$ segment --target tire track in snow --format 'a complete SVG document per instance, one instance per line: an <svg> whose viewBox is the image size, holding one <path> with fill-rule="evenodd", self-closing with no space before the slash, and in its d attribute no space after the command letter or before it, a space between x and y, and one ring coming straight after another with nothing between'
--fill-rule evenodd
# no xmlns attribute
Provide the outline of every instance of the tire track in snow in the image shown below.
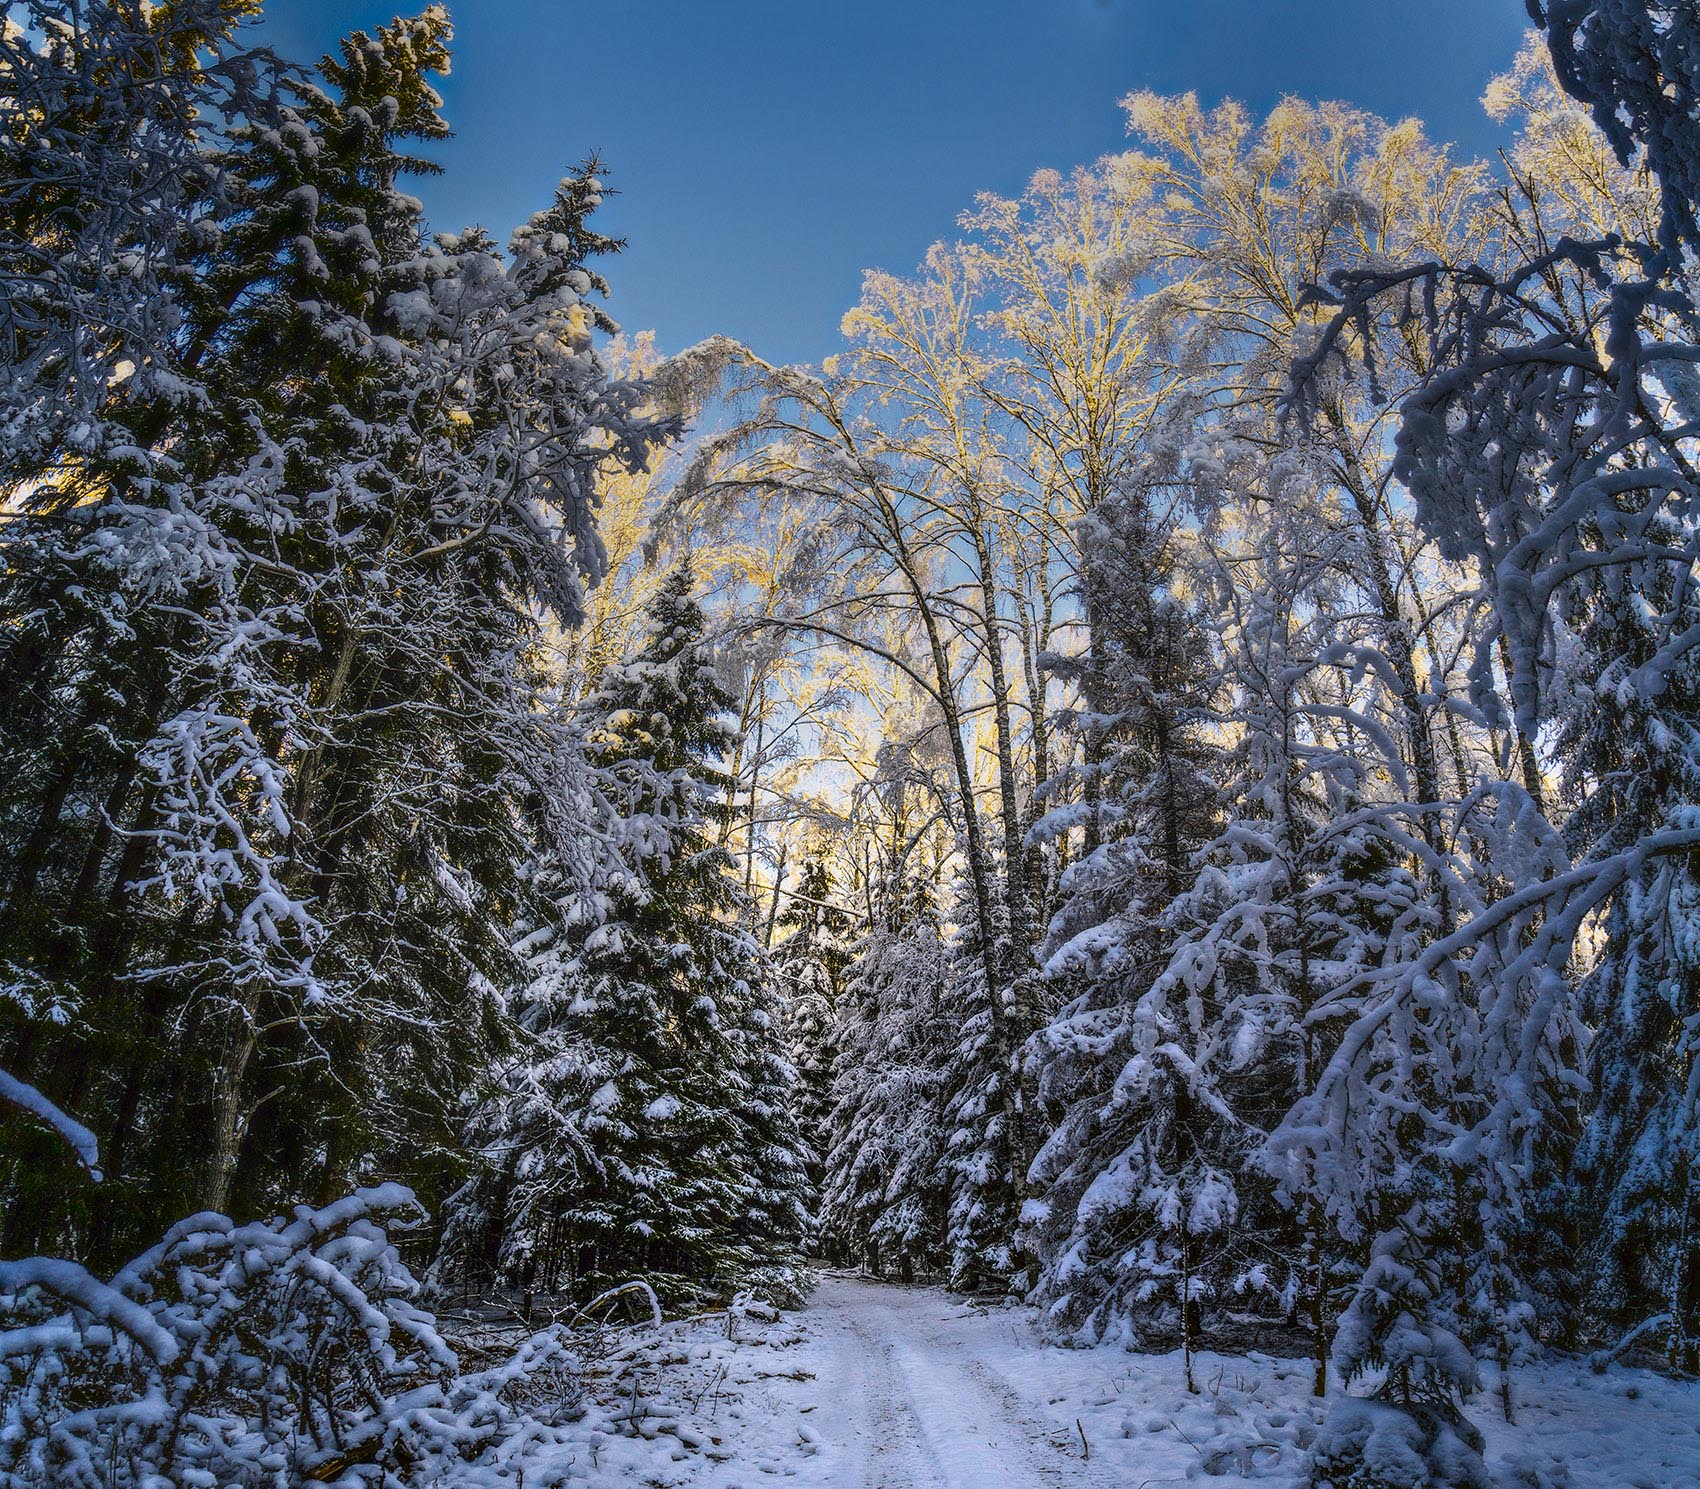
<svg viewBox="0 0 1700 1489"><path fill-rule="evenodd" d="M1061 1442L1065 1430L939 1328L944 1297L933 1291L905 1291L844 1278L824 1279L811 1311L833 1362L822 1378L829 1404L819 1424L826 1446L851 1475L829 1480L837 1489L1011 1489L1108 1488L1109 1481Z"/></svg>
<svg viewBox="0 0 1700 1489"><path fill-rule="evenodd" d="M950 1489L942 1469L928 1443L921 1422L898 1375L893 1342L870 1329L858 1311L848 1308L833 1322L841 1325L845 1336L839 1351L841 1368L827 1385L834 1393L834 1408L821 1426L837 1425L837 1436L855 1439L831 1445L850 1449L857 1466L854 1479L846 1481L870 1489Z"/></svg>

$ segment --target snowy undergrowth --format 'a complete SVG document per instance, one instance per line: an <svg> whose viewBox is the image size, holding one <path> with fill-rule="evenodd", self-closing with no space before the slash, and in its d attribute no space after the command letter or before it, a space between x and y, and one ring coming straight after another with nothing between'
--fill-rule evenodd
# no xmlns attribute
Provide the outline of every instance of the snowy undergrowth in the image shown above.
<svg viewBox="0 0 1700 1489"><path fill-rule="evenodd" d="M814 1450L803 1407L783 1410L762 1392L766 1379L807 1382L810 1374L786 1357L804 1332L748 1293L717 1314L615 1330L556 1322L536 1332L487 1308L478 1317L434 1319L391 1239L423 1216L408 1190L390 1184L276 1221L238 1225L215 1213L191 1216L106 1283L72 1262L43 1259L0 1263L0 1489L280 1489L312 1482L356 1489L545 1489L561 1486L687 1485L720 1467L789 1473Z"/></svg>
<svg viewBox="0 0 1700 1489"><path fill-rule="evenodd" d="M1129 1485L1161 1485L1201 1480L1226 1486L1295 1480L1307 1464L1310 1447L1333 1400L1318 1402L1310 1395L1311 1362L1260 1354L1194 1357L1200 1394L1186 1392L1180 1353L1130 1354L1117 1346L1070 1351L1040 1344L1021 1328L1017 1346L1007 1328L987 1334L988 1362L1019 1391L1036 1397L1060 1423L1078 1418L1095 1460L1115 1467ZM1518 1403L1514 1426L1498 1418L1495 1379L1465 1410L1487 1440L1487 1463L1509 1489L1700 1489L1700 1396L1695 1387L1642 1370L1618 1368L1597 1376L1582 1361L1527 1366L1513 1372Z"/></svg>
<svg viewBox="0 0 1700 1489"><path fill-rule="evenodd" d="M1310 1399L1310 1362L1262 1354L1194 1356L1198 1392L1187 1392L1181 1353L1144 1354L1111 1345L1075 1350L1043 1342L1027 1309L965 1301L934 1287L898 1287L827 1273L806 1306L784 1314L746 1296L727 1311L606 1331L554 1327L518 1346L507 1330L435 1325L408 1302L409 1284L376 1222L401 1202L377 1190L279 1227L234 1227L206 1216L113 1280L79 1289L47 1276L61 1311L44 1298L9 1340L11 1427L0 1435L0 1483L29 1488L156 1483L258 1486L309 1481L388 1489L745 1489L784 1481L824 1489L903 1484L933 1489L1156 1488L1194 1483L1293 1486L1306 1478L1309 1451L1333 1403ZM1470 1405L1497 1489L1700 1489L1700 1389L1625 1366L1597 1373L1578 1360L1516 1371L1517 1425L1497 1420L1495 1379ZM321 1420L307 1385L322 1378L335 1405ZM223 1329L204 1305L215 1283L233 1325ZM343 1363L326 1374L326 1345Z"/></svg>
<svg viewBox="0 0 1700 1489"><path fill-rule="evenodd" d="M1288 1483L1301 1472L1329 1405L1310 1396L1311 1362L1259 1354L1194 1357L1200 1394L1186 1392L1181 1354L1131 1354L1115 1346L1067 1351L1036 1342L1026 1329L986 1331L987 1362L1020 1392L1037 1398L1060 1423L1078 1418L1095 1459L1117 1468L1127 1484L1156 1486L1200 1479L1226 1486L1274 1481ZM1487 1440L1487 1462L1509 1489L1700 1489L1700 1398L1695 1387L1640 1370L1619 1368L1597 1376L1581 1361L1525 1367L1514 1372L1518 1404L1515 1426L1498 1419L1492 1382L1466 1409Z"/></svg>
<svg viewBox="0 0 1700 1489"><path fill-rule="evenodd" d="M723 1488L803 1475L819 1444L808 1424L818 1377L801 1362L810 1331L798 1315L786 1315L753 1301L722 1312L627 1330L585 1350L590 1363L573 1421L557 1428L548 1442L537 1442L520 1465L526 1489L559 1484L601 1489L711 1485Z"/></svg>
<svg viewBox="0 0 1700 1489"><path fill-rule="evenodd" d="M522 1341L486 1369L466 1371L426 1310L391 1238L424 1218L409 1190L390 1184L361 1191L316 1210L302 1205L287 1219L238 1225L213 1212L189 1217L105 1282L70 1261L43 1258L0 1263L0 1489L280 1489L306 1481L373 1489L478 1489L501 1482L572 1410L583 1370L572 1337L555 1327Z"/></svg>

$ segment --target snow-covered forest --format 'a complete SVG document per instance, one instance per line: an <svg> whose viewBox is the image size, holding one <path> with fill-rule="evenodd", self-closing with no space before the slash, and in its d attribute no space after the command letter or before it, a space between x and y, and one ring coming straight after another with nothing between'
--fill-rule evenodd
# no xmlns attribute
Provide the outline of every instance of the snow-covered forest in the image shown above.
<svg viewBox="0 0 1700 1489"><path fill-rule="evenodd" d="M1357 1489L1700 1485L1700 1438L1574 1474L1526 1444L1616 1403L1629 1450L1695 1410L1700 1338L1700 17L1687 0L1529 0L1530 34L1483 101L1515 143L1491 161L1345 104L1289 98L1267 113L1140 91L1125 98L1126 150L978 198L912 272L870 271L821 365L779 365L733 333L681 350L617 328L619 243L598 224L620 162L585 158L508 238L428 221L410 186L435 170L453 29L441 5L362 34L311 66L256 39L257 0L8 0L0 24L0 1341L0 1487L749 1483L759 1470L705 1427L727 1381L816 1380L822 1398L873 1391L874 1317L925 1342L914 1297L1017 1323L973 1334L1073 1401L1046 1482L1108 1483L1086 1375L1171 1369L1151 1431L1206 1393L1261 1424L1239 1454L1113 1459L1126 1484L1199 1472ZM761 1467L827 1485L924 1482L843 1459L806 1424ZM850 1332L805 1337L819 1268ZM933 1456L938 1484L974 1483L988 1461ZM749 1373L748 1354L787 1346L811 1363Z"/></svg>

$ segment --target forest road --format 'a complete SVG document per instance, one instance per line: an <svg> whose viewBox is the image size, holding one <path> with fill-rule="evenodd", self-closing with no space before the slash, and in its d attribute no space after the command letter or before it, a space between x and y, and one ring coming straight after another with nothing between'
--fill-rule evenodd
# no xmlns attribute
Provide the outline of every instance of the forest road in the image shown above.
<svg viewBox="0 0 1700 1489"><path fill-rule="evenodd" d="M1073 1429L1048 1416L1042 1403L1025 1400L963 1336L961 1303L939 1289L895 1287L847 1277L824 1275L807 1308L818 1349L820 1407L810 1420L832 1469L817 1482L838 1489L1106 1489L1121 1482L1096 1472Z"/></svg>

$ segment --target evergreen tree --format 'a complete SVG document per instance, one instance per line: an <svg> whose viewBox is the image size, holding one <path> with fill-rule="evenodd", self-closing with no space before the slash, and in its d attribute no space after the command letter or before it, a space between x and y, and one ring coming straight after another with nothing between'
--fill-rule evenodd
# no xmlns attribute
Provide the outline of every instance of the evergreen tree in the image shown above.
<svg viewBox="0 0 1700 1489"><path fill-rule="evenodd" d="M1078 658L1053 660L1053 669L1078 685L1081 702L1059 721L1082 739L1081 761L1054 784L1082 798L1053 807L1034 832L1044 840L1085 828L1086 853L1063 875L1060 906L1041 949L1047 978L1063 1006L1033 1040L1039 1096L1051 1118L1050 1134L1031 1167L1034 1194L1024 1213L1024 1242L1037 1260L1036 1291L1054 1325L1091 1337L1133 1331L1136 1312L1150 1325L1168 1303L1172 1319L1195 1314L1202 1272L1193 1235L1232 1220L1234 1183L1208 1157L1209 1105L1197 1099L1197 1068L1170 1068L1163 1051L1178 1051L1183 1014L1160 1010L1147 993L1174 947L1169 907L1193 880L1193 857L1214 828L1219 760L1203 731L1216 681L1209 636L1196 609L1174 591L1185 582L1174 537L1157 530L1145 490L1128 488L1083 519L1084 585L1092 641ZM1193 1039L1214 1037L1196 1026Z"/></svg>
<svg viewBox="0 0 1700 1489"><path fill-rule="evenodd" d="M1612 896L1603 919L1603 951L1580 991L1594 1035L1587 1057L1594 1099L1575 1162L1579 1183L1564 1221L1576 1237L1586 1233L1603 1311L1623 1330L1665 1316L1673 1361L1681 1370L1700 1370L1700 1064L1700 948L1692 931L1700 912L1700 881L1692 852L1650 860ZM1659 648L1653 617L1675 607L1683 630L1700 620L1684 579L1674 566L1659 562L1598 583L1579 602L1574 708L1560 742L1576 804L1565 830L1578 855L1630 852L1647 833L1692 827L1700 810L1700 653L1689 652L1665 674L1659 693L1648 697L1632 680Z"/></svg>
<svg viewBox="0 0 1700 1489"><path fill-rule="evenodd" d="M233 553L201 520L180 468L151 447L151 437L204 391L178 354L190 225L219 232L225 183L218 150L251 122L274 120L282 83L276 68L235 41L247 3L78 7L42 0L12 9L0 29L0 275L6 286L8 333L0 370L1 479L7 518L0 530L0 746L8 762L0 813L0 1059L33 1076L31 1106L56 1111L37 1085L101 1126L84 1079L118 1025L106 1003L123 960L107 954L122 934L121 889L101 874L136 775L137 741L152 725L177 659L179 626L149 608L180 603L190 588L225 570ZM62 1239L66 1205L82 1208L88 1195L62 1172L63 1151L20 1132L9 1148L7 1216L34 1237ZM142 855L135 843L125 856L133 873Z"/></svg>
<svg viewBox="0 0 1700 1489"><path fill-rule="evenodd" d="M1481 1460L1484 1439L1459 1411L1456 1398L1479 1385L1475 1361L1463 1340L1439 1321L1446 1312L1447 1289L1434 1262L1432 1223L1420 1204L1413 1206L1373 1241L1368 1265L1337 1330L1336 1358L1348 1383L1369 1371L1382 1371L1381 1383L1370 1401L1347 1396L1336 1403L1313 1448L1309 1482L1321 1489L1344 1484L1388 1487L1445 1485L1452 1489L1492 1489L1496 1482Z"/></svg>
<svg viewBox="0 0 1700 1489"><path fill-rule="evenodd" d="M955 962L943 938L930 885L911 873L889 882L880 898L877 921L857 945L848 968L833 1040L832 1105L821 1195L821 1235L829 1258L861 1261L878 1274L893 1265L902 1276L939 1267L945 1260L946 1211L949 1204L943 1109L947 1064L960 1022L949 997Z"/></svg>
<svg viewBox="0 0 1700 1489"><path fill-rule="evenodd" d="M25 993L8 1001L10 1058L57 1102L93 1113L113 1181L97 1197L60 1188L53 1155L18 1149L9 1242L119 1252L187 1208L266 1210L305 1194L338 1193L357 1177L406 1175L433 1196L452 1161L448 1105L499 1038L499 992L517 976L504 933L532 892L522 872L542 842L566 863L590 840L536 663L545 618L571 625L602 562L592 516L599 469L639 463L670 424L642 410L643 389L613 383L588 339L598 281L579 259L614 246L584 225L602 190L590 168L499 251L480 231L425 242L418 203L400 188L422 149L447 134L429 78L447 67L447 13L434 9L347 41L316 83L275 70L268 116L222 115L196 165L211 185L177 208L175 254L166 277L181 314L133 397L115 379L101 449L7 471L13 490L28 488L0 589L4 747L35 763L2 801L0 955ZM84 1022L72 1033L51 1016L71 1006Z"/></svg>
<svg viewBox="0 0 1700 1489"><path fill-rule="evenodd" d="M616 809L623 868L589 887L569 878L555 921L528 936L532 973L517 1015L530 1043L477 1125L491 1174L458 1197L451 1223L458 1246L480 1246L503 1272L527 1285L587 1294L639 1274L670 1299L683 1302L752 1281L794 1289L796 1250L808 1223L806 1171L791 1102L795 1073L783 1053L766 955L744 926L738 879L714 829L727 801L722 761L730 749L729 695L719 680L687 561L672 572L649 607L648 635L638 654L609 668L585 709L592 725L587 750L604 792Z"/></svg>
<svg viewBox="0 0 1700 1489"><path fill-rule="evenodd" d="M796 1113L799 1127L808 1148L810 1181L817 1192L823 1179L832 1101L832 1036L837 1023L851 954L844 938L851 918L831 902L833 887L829 869L819 856L811 856L785 910L777 919L777 928L787 933L773 952L774 973L783 1008L783 1021L791 1058L797 1070Z"/></svg>
<svg viewBox="0 0 1700 1489"><path fill-rule="evenodd" d="M996 1031L995 992L987 987L984 927L969 886L958 880L951 928L944 941L948 959L943 975L943 1005L951 1014L940 1066L940 1129L944 1137L939 1176L946 1200L944 1236L951 1287L967 1292L1005 1287L1016 1269L1012 1243L1018 1212L1017 1195L1023 1176L1011 1172L1012 1146L1010 1085L1016 1078Z"/></svg>

